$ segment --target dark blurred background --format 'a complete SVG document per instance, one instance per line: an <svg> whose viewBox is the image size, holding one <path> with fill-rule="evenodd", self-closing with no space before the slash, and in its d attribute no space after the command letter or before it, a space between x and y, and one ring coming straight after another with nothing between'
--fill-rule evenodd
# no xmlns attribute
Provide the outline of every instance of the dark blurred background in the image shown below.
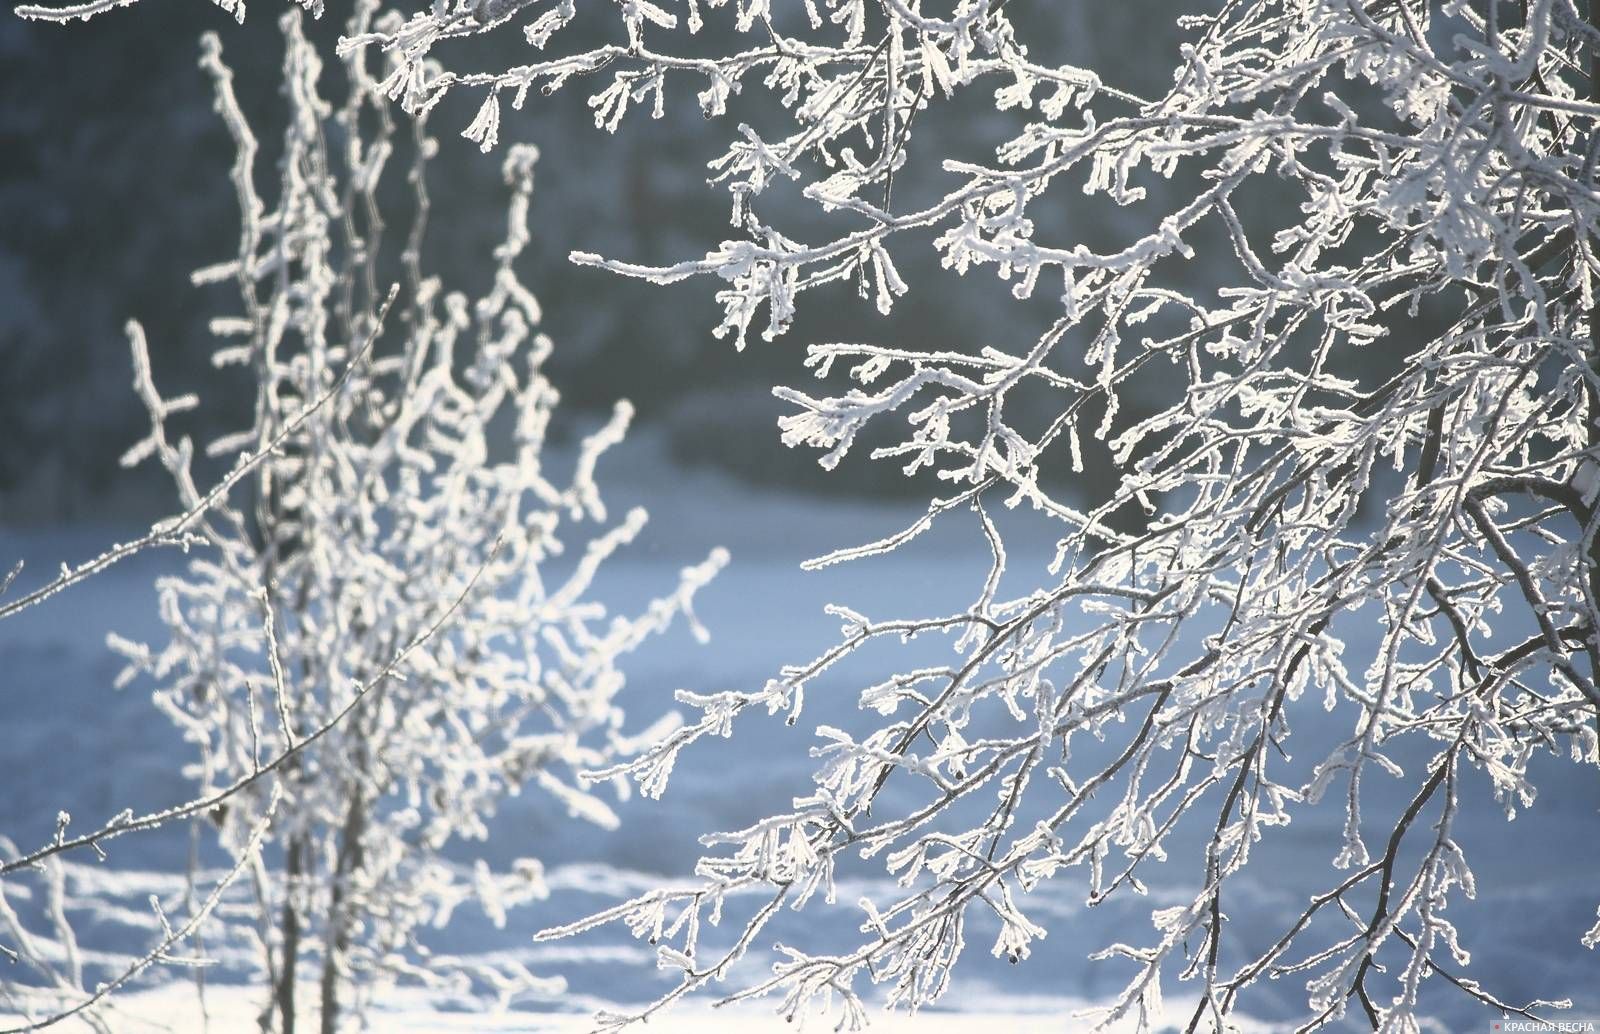
<svg viewBox="0 0 1600 1034"><path fill-rule="evenodd" d="M152 471L121 471L115 458L142 433L143 415L131 391L123 321L144 322L164 391L201 391L206 405L185 428L199 440L241 426L251 387L240 374L212 369L206 319L231 310L228 288L193 289L188 273L234 253L238 213L226 178L233 151L196 61L200 31L220 32L242 104L263 143L256 180L270 200L276 175L273 142L281 127L279 3L256 0L243 27L204 0L143 0L133 8L64 27L0 17L0 490L0 523L19 524L113 511L143 518L170 507ZM625 396L639 407L642 433L661 435L678 463L717 467L749 480L855 495L926 491L891 464L867 462L864 448L831 475L818 470L814 452L785 449L778 440L774 383L818 390L802 362L808 341L865 340L921 348L1024 350L1059 312L1058 287L1044 280L1031 301L1017 304L989 267L960 278L940 269L928 236L901 239L894 254L913 290L886 320L845 285L807 295L792 333L771 343L754 334L742 355L710 333L720 318L710 280L660 288L567 263L573 248L651 264L698 257L731 235L725 191L706 185L706 166L743 120L759 125L772 100L749 89L724 120L704 121L687 80L670 81L666 118L635 109L614 137L596 129L585 100L604 83L596 79L506 113L500 140L536 142L542 150L532 216L534 241L519 268L546 308L545 329L558 344L550 374L565 398L568 435ZM1011 6L1038 61L1069 61L1094 68L1110 83L1151 96L1169 87L1181 37L1174 14L1212 7L1203 1L1131 0L1110 4L1074 2ZM480 98L463 96L441 106L432 123L442 146L429 180L436 205L424 251L428 267L452 288L481 291L505 223L499 152L485 156L459 135ZM895 209L927 202L956 182L938 169L943 155L993 163L993 148L1037 111L994 112L984 86L919 118L907 173L896 182ZM1149 215L1083 197L1069 181L1032 209L1042 239L1116 246L1152 225ZM528 56L519 32L509 30L441 53L476 68L504 67ZM813 216L779 188L761 214L803 238ZM1090 443L1088 477L1074 478L1063 461L1046 473L1082 497L1108 473L1106 457ZM1264 233L1297 215L1291 199L1266 196L1252 213ZM617 32L609 4L603 17L574 29L567 45ZM331 47L347 11L336 1L311 31ZM1212 269L1203 262L1173 267L1174 283L1194 287ZM1189 185L1181 178L1149 183L1160 208ZM1158 376L1147 398L1124 402L1127 417L1162 397ZM1209 228L1190 241L1202 248L1226 246ZM716 47L724 17L695 45ZM1038 417L1046 420L1059 400L1040 396ZM339 89L337 68L323 71L327 89Z"/></svg>

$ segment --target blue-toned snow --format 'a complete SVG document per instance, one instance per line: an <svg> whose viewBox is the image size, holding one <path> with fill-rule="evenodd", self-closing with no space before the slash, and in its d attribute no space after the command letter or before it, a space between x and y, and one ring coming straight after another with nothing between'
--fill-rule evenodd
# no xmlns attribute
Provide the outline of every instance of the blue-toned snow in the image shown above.
<svg viewBox="0 0 1600 1034"><path fill-rule="evenodd" d="M627 445L601 464L600 480L616 513L638 501L654 515L642 540L604 569L599 592L616 603L670 590L678 569L722 543L733 561L696 604L714 640L699 647L681 627L634 655L624 702L636 729L672 705L673 690L757 689L784 663L805 661L835 641L839 623L822 609L837 601L873 617L922 614L969 599L989 562L974 525L956 517L901 555L803 574L801 560L893 530L916 516L915 504L856 503L761 493L710 474L674 470L649 443ZM873 666L875 654L816 683L798 727L762 714L742 718L731 741L718 740L681 756L664 800L631 799L616 806L624 822L615 833L574 824L537 792L508 801L483 852L492 864L530 855L545 861L553 893L549 900L514 912L502 931L468 907L428 942L441 953L515 955L540 974L566 977L570 992L498 1023L536 1028L550 1020L534 1013L585 1013L604 1003L641 1003L671 985L650 948L614 925L567 942L534 944L532 934L690 873L703 831L737 828L807 792L816 723L860 728L855 693L888 672ZM148 701L149 684L111 689L120 661L102 645L107 631L159 642L150 582L182 562L180 553L149 552L0 627L0 832L26 848L50 839L58 809L85 830L127 806L141 812L184 799L189 788L174 762L189 752ZM1462 971L1508 1001L1571 997L1578 1008L1563 1018L1600 1020L1600 957L1578 945L1600 902L1600 781L1595 772L1546 757L1536 760L1541 796L1507 824L1476 771L1465 782L1461 837L1478 879L1478 898L1450 906L1473 961ZM1051 932L1019 966L990 958L993 920L975 912L962 965L940 1012L1033 1017L1029 1029L1069 1031L1088 1027L1067 1010L1114 995L1132 972L1127 962L1086 962L1086 954L1114 941L1150 943L1149 910L1191 893L1200 874L1203 830L1194 825L1168 844L1173 861L1145 874L1151 897L1124 896L1092 909L1084 907L1080 876L1071 873L1021 900L1031 917ZM189 839L182 828L115 841L109 862L74 869L75 898L103 901L75 915L89 961L111 967L149 942L148 894L178 895ZM1260 950L1331 876L1342 812L1324 807L1303 810L1261 848L1250 877L1236 882L1227 900L1230 934ZM785 916L763 935L746 974L761 971L773 940L844 946L859 920L860 878L882 877L881 866L851 873L834 906L816 899L804 913ZM127 527L82 526L53 532L0 530L0 565L25 556L30 586L63 561L76 562L131 534ZM1435 978L1424 997L1440 1031L1489 1031L1490 1013ZM1304 1014L1303 978L1256 984L1247 1011L1272 1030ZM1369 847L1382 851L1383 825L1415 783L1369 774ZM1010 545L1013 568L1042 567L1054 544L1043 530L1019 518ZM1313 690L1290 713L1299 733L1351 721L1348 709L1327 716ZM405 1023L380 1011L375 1029L426 1029L413 1010ZM742 1014L729 1029L768 1029L764 1014ZM1377 629L1345 628L1356 656ZM447 1012L436 1012L433 1027L475 1030ZM1167 995L1181 1006L1188 986L1168 979ZM144 988L175 977L159 969L142 978ZM954 1030L945 1017L926 1029Z"/></svg>

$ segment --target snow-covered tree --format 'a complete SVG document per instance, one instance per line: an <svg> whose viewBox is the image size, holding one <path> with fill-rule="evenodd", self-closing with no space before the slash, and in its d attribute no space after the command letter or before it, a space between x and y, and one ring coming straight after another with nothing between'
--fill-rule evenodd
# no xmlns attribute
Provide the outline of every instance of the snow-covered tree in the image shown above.
<svg viewBox="0 0 1600 1034"><path fill-rule="evenodd" d="M780 339L806 292L855 288L885 312L916 300L893 255L931 243L953 274L994 271L1005 283L990 340L939 352L908 342L810 345L817 374L848 373L859 387L779 391L794 407L782 435L838 464L867 425L890 425L899 438L872 455L948 485L906 529L817 560L834 564L907 548L934 523L970 520L995 561L965 609L876 619L842 608L839 644L752 691L682 697L704 716L602 774L631 773L654 796L687 745L767 712L800 721L807 688L847 656L880 659L879 643L949 638L944 662L891 665L860 694L876 725L863 735L822 727L816 783L785 812L710 840L695 888L654 892L592 920L623 919L683 975L664 1003L724 977L782 906L832 895L835 870L863 855L902 881L899 897L863 901L862 939L844 952L793 946L769 979L735 989L734 997L780 991L789 1016L830 999L852 1027L863 1019L863 983L887 983L890 1003L916 1008L946 990L975 911L1000 919L994 953L1020 961L1045 931L1025 895L1042 880L1082 877L1090 903L1141 890L1177 829L1206 824L1204 856L1185 859L1195 890L1153 912L1154 934L1102 947L1128 980L1106 1015L1155 1023L1165 976L1199 990L1188 1029L1223 1029L1265 976L1303 981L1307 1030L1357 1018L1383 1030L1417 1030L1420 997L1439 987L1530 1018L1550 1003L1507 1003L1470 975L1446 905L1476 885L1455 826L1465 810L1532 805L1531 765L1600 765L1599 324L1594 296L1600 35L1594 10L1569 0L1239 0L1172 12L1187 33L1166 91L1121 89L1117 68L1076 68L1034 51L1029 25L1065 9L1001 0L680 0L582 6L569 0L441 0L399 24L348 35L342 53L384 52L392 63L376 87L420 118L453 93L477 100L466 135L487 150L499 144L502 109L569 86L590 91L597 125L616 131L639 106L658 113L679 93L739 128L712 175L730 191L736 235L697 259L658 269L579 252L574 258L666 284L699 276L722 280L723 334ZM1294 816L1343 808L1325 890L1262 945L1231 939L1226 917L1247 907L1237 877ZM498 71L440 69L472 37L515 25L531 48L528 62ZM1005 507L1027 507L1060 526L1054 557L1007 554ZM988 105L1007 138L987 155L937 130L942 114ZM1096 447L1109 450L1122 476L1099 497L1072 492L1071 474ZM730 949L701 946L701 925L751 901ZM1117 210L1115 239L1086 239L1074 212ZM1014 340L1025 313L1052 317L1038 337ZM589 26L609 18L614 39L596 47ZM1304 733L1332 720L1342 732L1325 743Z"/></svg>
<svg viewBox="0 0 1600 1034"><path fill-rule="evenodd" d="M1486 794L1466 787L1476 769L1508 816L1534 802L1533 757L1592 769L1600 760L1599 376L1595 277L1600 31L1574 0L1235 0L1182 16L1187 35L1167 91L1146 97L1117 87L1116 69L1071 68L1029 51L1029 5L996 0L824 0L780 7L758 0L619 3L614 44L562 48L570 27L602 13L573 3L437 3L397 29L350 36L344 52L378 48L400 59L383 87L417 115L459 91L483 98L466 136L493 148L503 103L582 83L604 129L690 89L708 117L752 113L712 172L730 191L738 234L700 258L659 269L577 252L573 258L662 283L707 276L722 280L723 334L780 338L805 293L853 284L884 311L915 300L892 255L920 238L957 274L990 270L1008 283L1018 312L1053 306L1054 323L1035 340L934 352L910 342L811 345L818 375L845 369L861 386L813 394L785 387L784 439L839 463L865 425L893 421L901 438L872 456L936 474L950 487L906 530L820 559L823 565L905 548L933 523L973 513L995 561L965 610L877 620L844 609L838 646L755 690L685 698L705 715L607 774L628 771L653 795L686 745L761 711L801 718L806 687L841 659L881 640L948 635L948 661L888 671L860 697L883 721L863 736L823 727L815 785L788 811L711 839L696 888L652 893L606 914L653 938L683 978L668 1000L722 977L780 907L832 892L835 868L857 854L879 859L905 890L893 900L864 901L863 939L845 952L790 947L772 975L733 996L779 992L791 1017L820 997L861 1021L863 982L887 983L890 1002L915 1008L945 991L974 909L1000 918L994 953L1020 961L1044 930L1024 902L1038 882L1085 870L1089 902L1137 890L1175 828L1202 821L1213 831L1191 866L1198 891L1153 912L1154 934L1103 947L1129 977L1107 1015L1156 1022L1164 973L1200 990L1188 1029L1222 1029L1262 976L1303 980L1307 1029L1342 1022L1351 1009L1377 1029L1413 1031L1426 980L1525 1016L1551 1003L1507 1003L1459 970L1467 961L1445 907L1475 886L1454 822ZM1265 945L1228 938L1237 876L1295 814L1341 803L1346 815L1324 891ZM496 72L427 70L435 46L516 20L535 52L527 63ZM927 128L975 95L1016 121L987 160ZM1055 557L1009 563L993 510L1025 505L1060 523ZM1121 480L1088 506L1059 486L1093 439L1112 451ZM767 891L727 953L697 944L700 921L749 888ZM1122 240L1076 237L1072 206L1120 205ZM1326 707L1344 733L1291 759L1292 730ZM691 39L723 7L743 46L709 55ZM1146 415L1118 405L1153 379L1173 387ZM801 218L778 202L791 183L813 208Z"/></svg>
<svg viewBox="0 0 1600 1034"><path fill-rule="evenodd" d="M538 330L541 308L513 270L530 238L526 227L536 150L510 148L503 167L512 198L494 280L479 298L451 291L425 271L426 164L435 146L422 119L398 126L363 53L345 57L338 99L322 94L322 63L294 12L284 16L286 112L276 198L264 200L256 183L257 140L239 112L217 37L204 38L202 62L238 151L232 177L242 216L238 255L195 274L198 284L232 284L241 310L215 322L217 366L244 365L259 389L245 428L210 445L213 454L266 453L247 480L196 525L204 547L157 587L170 640L152 647L113 638L129 663L123 678L154 677L157 702L195 745L201 796L247 781L274 757L286 757L274 779L248 784L208 812L222 847L243 858L273 799L269 856L251 861L261 949L274 994L265 1019L281 1031L294 1030L297 977L307 956L317 957L321 1030L334 1031L394 977L487 987L504 999L550 988L514 962L468 970L436 958L418 963L416 932L471 900L503 923L505 908L546 892L535 859L502 874L448 862L445 846L484 837L499 801L528 787L553 795L572 817L613 826L615 813L573 775L638 749L616 703L623 656L682 616L703 639L690 599L725 560L719 550L635 616L612 616L590 589L602 562L637 536L647 519L642 509L610 521L593 477L598 459L626 430L627 404L578 448L569 478L558 480L543 447L558 394L540 371L552 345ZM143 333L129 325L137 382L152 428L124 461L159 460L189 508L198 502L188 441L170 436L167 419L196 400L163 398L152 380ZM414 218L397 256L385 246L386 174L407 153ZM352 15L352 33L400 22L362 1ZM401 269L402 284L383 288L389 262ZM582 554L560 560L574 538Z"/></svg>

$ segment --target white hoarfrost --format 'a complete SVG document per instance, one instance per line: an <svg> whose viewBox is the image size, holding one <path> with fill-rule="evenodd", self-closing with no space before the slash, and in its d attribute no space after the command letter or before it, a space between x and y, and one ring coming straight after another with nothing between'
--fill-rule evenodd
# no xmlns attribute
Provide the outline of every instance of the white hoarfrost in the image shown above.
<svg viewBox="0 0 1600 1034"><path fill-rule="evenodd" d="M611 827L618 821L600 790L580 771L623 758L676 724L670 713L645 730L626 729L618 702L625 655L680 620L704 641L691 599L727 560L719 549L632 613L614 614L592 592L603 563L641 534L646 512L609 515L594 477L603 452L621 440L633 412L626 402L565 461L544 450L558 395L542 371L553 345L539 330L540 306L514 270L524 248L537 149L512 146L502 164L511 203L491 285L474 298L425 273L426 165L437 146L420 120L399 128L363 53L343 59L337 105L322 94L323 67L295 12L283 17L285 121L276 197L257 193L255 137L241 114L217 36L205 36L201 61L238 152L231 176L243 219L237 257L194 274L197 285L225 284L237 292L239 312L213 321L217 366L243 365L257 393L241 430L209 445L212 455L237 457L233 474L208 493L195 485L192 445L168 426L198 399L161 396L141 326L129 323L135 387L150 416L150 433L123 456L127 465L154 458L171 477L186 513L152 531L151 542L181 542L191 559L156 586L167 640L149 645L111 637L127 664L118 682L153 680L155 700L197 752L184 769L198 784L195 800L150 816L123 815L98 832L68 838L66 815L52 844L26 855L2 841L5 880L41 864L50 901L61 899L60 853L184 818L210 828L234 864L176 929L156 908L165 936L127 975L156 963L203 964L174 950L197 932L232 883L249 885L253 929L271 1029L293 1031L297 1001L314 1000L323 1030L333 1031L399 978L501 1001L560 990L511 959L445 965L416 943L419 927L441 926L468 900L502 924L510 907L546 893L540 862L530 856L503 872L460 864L460 843L483 839L499 802L526 789L551 795L569 818ZM122 982L85 990L69 921L57 905L48 935L35 936L0 897L0 931L52 986L0 984L38 1024L89 1011ZM384 248L386 170L397 153L410 155L411 225L397 247ZM378 15L376 2L358 2L349 28L364 33ZM87 574L64 570L61 580L7 607L23 607ZM391 264L404 274L392 288L380 282Z"/></svg>
<svg viewBox="0 0 1600 1034"><path fill-rule="evenodd" d="M1103 1018L1158 1022L1164 977L1201 989L1188 1029L1223 1029L1263 975L1302 981L1306 1029L1341 1023L1350 1009L1377 1029L1415 1031L1425 979L1524 1017L1552 1003L1502 1002L1470 977L1446 905L1475 886L1455 829L1467 769L1481 771L1507 816L1532 802L1531 757L1595 767L1600 667L1600 513L1589 485L1600 405L1594 357L1597 104L1588 81L1600 34L1572 0L1236 0L1182 20L1188 36L1166 92L1139 97L1092 70L1037 62L1007 0L816 0L804 3L619 3L618 43L561 47L584 16L574 4L438 4L394 30L348 36L343 52L380 49L401 61L384 86L415 114L460 90L521 105L530 94L584 83L603 129L691 89L708 117L724 115L743 91L768 91L763 122L741 125L712 173L730 191L738 234L701 258L658 268L577 252L574 259L664 284L706 275L722 282L723 334L781 337L806 292L852 283L884 313L917 297L896 269L894 250L925 240L954 272L993 271L1021 306L1048 292L1058 316L1035 341L948 351L849 343L812 345L815 372L847 371L859 386L815 394L784 387L783 439L839 463L869 422L900 429L873 457L934 473L947 487L905 531L816 561L851 561L905 547L934 522L968 511L994 553L993 571L964 610L885 620L841 610L840 644L755 691L683 697L704 716L604 774L631 772L655 795L684 747L760 711L800 718L808 684L877 640L946 636L945 663L884 672L860 697L882 720L863 734L820 726L816 783L785 812L708 839L697 888L656 893L550 935L616 918L662 943L662 964L682 974L662 1003L724 977L780 907L834 894L835 869L853 855L879 860L903 893L862 903L861 941L845 951L789 945L769 978L735 988L732 998L778 992L785 1015L830 1000L848 1027L863 1022L863 985L887 984L889 1003L917 1008L945 991L974 909L1000 919L994 953L1019 961L1045 932L1025 896L1039 881L1083 871L1089 902L1143 889L1172 829L1203 821L1213 830L1179 901L1153 911L1154 933L1104 948L1129 977ZM1325 796L1346 810L1343 841L1329 845L1327 887L1269 943L1232 943L1225 924L1233 883L1261 842ZM1017 129L982 163L916 146L941 107L978 90ZM526 7L535 60L500 72L427 73L437 41L492 31ZM995 509L1023 505L1059 523L1056 556L1008 564ZM1056 198L1123 207L1125 239L1110 247L1073 238ZM1042 471L1081 470L1088 440L1105 443L1120 479L1087 506ZM730 949L707 952L697 934L734 890L767 888ZM1295 714L1327 707L1343 732L1290 759ZM739 45L710 56L685 42L724 7ZM804 237L776 225L795 211L764 196L787 180L814 206ZM1372 656L1346 656L1342 639L1355 621L1383 627ZM1122 407L1155 372L1174 387L1156 406ZM1389 359L1350 374L1352 351L1382 349ZM467 135L490 148L492 116L480 116ZM1301 216L1272 224L1288 197Z"/></svg>
<svg viewBox="0 0 1600 1034"><path fill-rule="evenodd" d="M340 54L383 53L390 64L372 87L420 119L452 92L478 105L465 135L487 150L500 142L502 109L569 86L588 91L597 126L619 132L640 107L657 115L678 96L737 127L711 175L731 193L734 236L699 258L659 268L578 252L574 259L664 284L699 277L721 281L722 334L780 339L807 293L852 286L885 314L918 298L895 254L930 244L953 274L996 273L1022 313L1048 308L1055 321L1038 337L936 351L914 342L813 344L816 373L848 372L857 387L784 388L783 440L840 463L869 423L890 437L872 455L939 479L926 513L900 533L820 558L823 565L909 548L934 523L969 519L995 560L965 608L886 619L842 609L839 644L754 690L680 697L702 714L634 758L595 764L594 776L631 775L656 796L685 747L767 713L802 719L807 689L825 673L883 665L859 686L870 726L818 729L816 780L784 811L707 839L695 886L655 891L549 937L616 919L657 945L679 982L643 1015L711 983L736 978L733 999L775 993L790 1018L829 1002L845 1027L863 1023L868 983L913 1010L946 990L975 913L999 919L993 953L1021 961L1045 931L1027 896L1042 880L1081 879L1090 904L1170 879L1152 921L1101 952L1127 980L1101 1019L1154 1026L1173 976L1197 999L1187 1029L1223 1030L1272 976L1299 983L1303 1030L1355 1020L1386 1031L1417 1031L1424 994L1461 994L1530 1020L1554 1003L1503 1002L1472 977L1446 906L1476 889L1456 824L1467 808L1530 806L1533 758L1594 773L1600 696L1600 516L1590 471L1600 449L1594 282L1600 113L1592 80L1600 33L1573 0L1230 0L1186 17L1169 87L1148 96L1116 87L1117 70L1065 67L1030 50L1028 4L1007 0L630 0L611 5L525 0L439 1L405 19L348 33ZM1344 811L1323 890L1259 944L1229 936L1240 876L1296 816L1326 806ZM850 946L790 944L767 979L743 980L734 965L783 907L834 898L837 871L864 858L899 880L899 894L861 900L860 937ZM973 97L1010 136L980 161L926 128ZM441 68L474 35L508 31L520 27L530 60L498 71ZM1057 525L1055 556L1007 556L1005 507L1024 507ZM1087 448L1104 448L1120 475L1097 495L1070 490ZM1067 203L1121 211L1116 240L1080 236ZM1204 851L1166 860L1173 830L1204 823ZM708 949L702 925L738 910L735 938ZM1346 649L1356 623L1380 629L1370 654ZM895 665L881 646L915 638L918 661ZM1001 304L991 319L995 341L1019 334ZM314 438L285 462L315 463ZM346 338L370 331L370 301Z"/></svg>

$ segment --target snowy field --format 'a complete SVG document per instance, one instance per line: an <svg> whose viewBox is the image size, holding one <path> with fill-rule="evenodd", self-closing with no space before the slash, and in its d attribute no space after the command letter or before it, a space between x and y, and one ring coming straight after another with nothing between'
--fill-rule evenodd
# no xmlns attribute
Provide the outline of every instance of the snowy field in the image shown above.
<svg viewBox="0 0 1600 1034"><path fill-rule="evenodd" d="M968 599L988 560L971 528L955 522L893 558L806 574L797 565L809 556L885 533L916 516L916 506L804 500L739 487L714 475L672 471L650 445L633 443L602 465L600 481L614 512L639 501L654 517L640 544L605 568L601 594L620 602L671 589L678 569L720 543L732 551L732 565L700 597L697 609L714 638L702 648L680 628L633 657L624 704L636 729L672 706L672 691L758 688L781 663L803 662L832 643L839 624L821 609L836 600L874 617L919 613ZM649 947L612 926L566 942L534 943L531 934L691 873L700 832L738 827L807 790L815 724L852 725L860 665L820 681L797 728L763 715L742 720L733 738L684 755L664 800L620 802L618 832L575 826L538 794L511 799L484 849L492 865L534 855L547 866L551 898L513 913L503 930L472 910L429 938L430 949L445 956L516 958L538 975L564 978L567 990L490 1017L418 991L399 991L377 1002L375 1031L583 1030L594 1009L639 1005L672 985ZM184 799L189 788L173 762L189 754L165 719L148 704L148 684L111 689L120 662L103 646L105 632L158 640L150 582L182 559L171 552L145 554L0 627L0 832L26 848L50 839L58 809L86 828L129 806L141 812ZM1479 895L1453 915L1473 958L1465 972L1510 1000L1571 997L1578 1007L1564 1018L1600 1019L1600 958L1577 945L1600 903L1600 789L1590 772L1573 783L1546 757L1540 799L1509 824L1492 806L1480 775L1469 781L1462 837L1478 879ZM963 964L939 1010L883 1023L882 1029L919 1031L1071 1031L1090 1026L1074 1013L1114 995L1128 976L1126 964L1084 960L1107 943L1150 939L1149 910L1192 890L1200 868L1200 832L1180 830L1148 898L1124 897L1089 910L1075 878L1048 883L1025 902L1031 916L1051 931L1024 963L1012 967L988 956L994 925L975 915ZM108 862L75 866L70 890L85 907L74 917L89 972L110 971L149 942L151 893L180 902L189 835L178 829L113 842ZM1303 813L1263 849L1228 913L1233 933L1250 941L1273 935L1328 879L1341 813L1324 807ZM265 994L239 984L247 960L214 935L204 1017L183 973L155 970L140 979L112 1019L115 1030L250 1030ZM62 561L80 561L133 529L85 526L54 532L0 531L0 562L26 557L32 584ZM821 945L853 934L864 869L830 907L819 900L770 926L743 971L760 972L773 942L793 935ZM650 1028L721 1032L787 1028L762 1009L716 1010L698 1001ZM1280 1030L1304 1008L1304 987L1287 979L1256 987L1249 1029ZM1433 994L1434 1030L1489 1031L1492 1016L1454 992ZM1040 569L1053 543L1024 521L1009 538L1013 570ZM1307 697L1297 733L1350 719ZM1169 1020L1185 1021L1184 984L1168 982Z"/></svg>
<svg viewBox="0 0 1600 1034"><path fill-rule="evenodd" d="M261 1003L259 996L237 985L211 989L202 1000L189 985L169 984L154 990L135 992L119 999L113 1021L116 1030L136 1034L141 1031L226 1032L255 1030ZM397 1034L581 1034L593 1027L588 1014L510 1010L486 1014L480 1011L444 1011L425 994L399 992L374 1012L372 1030ZM1072 1015L1088 1004L1071 999L1042 997L1022 1004L1032 1009L1024 1012L1014 1003L988 1010L924 1011L914 1016L887 1012L872 1021L872 1030L881 1034L974 1034L980 1030L1018 1034L1050 1034L1079 1028ZM715 1009L700 1003L687 1003L671 1013L651 1020L646 1030L674 1034L736 1034L764 1031L791 1031L795 1029L757 1006ZM1245 1021L1239 1028L1245 1034L1271 1031L1272 1026ZM76 1032L88 1030L87 1025L67 1022L57 1029ZM1112 1032L1132 1030L1131 1022L1106 1028ZM813 1030L832 1030L832 1024L815 1023ZM310 1011L301 1022L315 1021L315 1013Z"/></svg>

